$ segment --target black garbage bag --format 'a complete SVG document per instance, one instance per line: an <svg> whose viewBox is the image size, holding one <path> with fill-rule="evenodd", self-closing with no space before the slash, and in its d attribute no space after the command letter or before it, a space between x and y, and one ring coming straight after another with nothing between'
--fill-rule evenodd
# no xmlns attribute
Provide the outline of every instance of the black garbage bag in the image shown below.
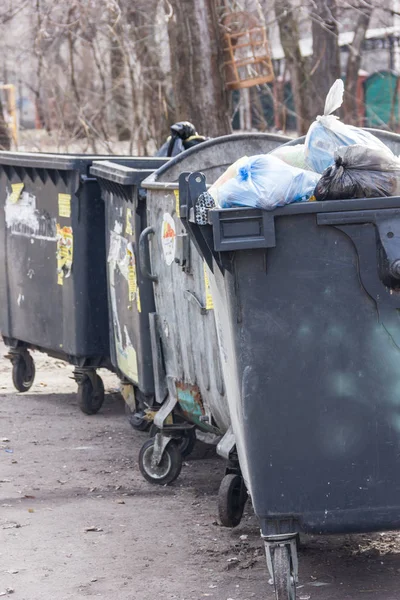
<svg viewBox="0 0 400 600"><path fill-rule="evenodd" d="M187 121L184 121L173 124L170 129L171 133L169 138L157 152L156 156L174 157L189 148L205 141L207 138L198 134L193 124Z"/></svg>
<svg viewBox="0 0 400 600"><path fill-rule="evenodd" d="M324 171L315 189L316 200L322 201L327 200L380 197L397 195L400 190L400 159L394 156L390 151L358 145L340 147L334 154L335 163Z"/></svg>

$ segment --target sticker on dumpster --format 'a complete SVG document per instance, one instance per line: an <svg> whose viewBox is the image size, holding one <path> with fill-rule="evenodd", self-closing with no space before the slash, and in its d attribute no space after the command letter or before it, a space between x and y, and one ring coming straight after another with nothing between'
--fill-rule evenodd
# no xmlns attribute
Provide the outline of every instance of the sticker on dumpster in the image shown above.
<svg viewBox="0 0 400 600"><path fill-rule="evenodd" d="M15 203L14 192L8 192L4 209L6 225L13 235L29 237L33 243L33 238L40 240L52 241L56 241L57 237L56 219L50 216L46 210L39 210L36 206L36 197L32 194L22 190L18 199Z"/></svg>
<svg viewBox="0 0 400 600"><path fill-rule="evenodd" d="M206 301L205 306L207 310L211 310L214 309L213 299L212 298L209 279L207 269L206 263L205 262L203 263L204 269L204 279L205 283Z"/></svg>
<svg viewBox="0 0 400 600"><path fill-rule="evenodd" d="M128 282L129 298L129 302L133 302L135 298L137 291L137 285L136 264L135 257L133 249L132 244L129 243L127 247L128 267Z"/></svg>
<svg viewBox="0 0 400 600"><path fill-rule="evenodd" d="M11 184L11 186L12 192L8 198L8 202L12 204L13 204L17 203L20 198L22 191L24 187L24 183L14 183L16 184Z"/></svg>
<svg viewBox="0 0 400 600"><path fill-rule="evenodd" d="M125 233L128 235L133 235L132 220L132 210L129 208L128 207L126 214L126 224Z"/></svg>
<svg viewBox="0 0 400 600"><path fill-rule="evenodd" d="M179 190L174 190L174 193L176 201L176 214L179 219L180 217L180 205L179 194Z"/></svg>
<svg viewBox="0 0 400 600"><path fill-rule="evenodd" d="M73 232L71 227L66 226L62 227L57 223L57 282L59 285L63 285L64 279L69 277L72 269L73 255Z"/></svg>
<svg viewBox="0 0 400 600"><path fill-rule="evenodd" d="M161 240L164 257L166 263L169 267L173 262L175 257L176 241L176 236L175 223L173 217L168 213L164 213L161 233L162 237Z"/></svg>
<svg viewBox="0 0 400 600"><path fill-rule="evenodd" d="M71 194L59 193L58 196L58 202L59 216L61 217L70 218L71 214Z"/></svg>

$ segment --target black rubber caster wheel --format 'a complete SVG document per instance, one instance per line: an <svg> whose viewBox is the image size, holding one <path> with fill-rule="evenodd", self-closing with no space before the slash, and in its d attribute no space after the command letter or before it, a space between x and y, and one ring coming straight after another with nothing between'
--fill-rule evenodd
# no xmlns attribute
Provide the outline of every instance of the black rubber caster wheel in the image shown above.
<svg viewBox="0 0 400 600"><path fill-rule="evenodd" d="M154 467L151 463L154 449L154 439L152 438L145 442L140 451L139 456L139 468L144 478L149 482L153 484L164 485L168 485L175 481L181 472L182 462L182 456L178 446L175 440L170 441L164 451L160 464Z"/></svg>
<svg viewBox="0 0 400 600"><path fill-rule="evenodd" d="M296 587L292 571L289 546L285 545L275 547L272 557L273 573L275 596L276 600L296 600Z"/></svg>
<svg viewBox="0 0 400 600"><path fill-rule="evenodd" d="M186 430L182 430L182 435L178 442L179 447L182 457L185 458L189 456L193 452L196 442L196 437L195 428ZM153 423L150 428L149 434L150 438L154 438L156 434L160 431L158 427Z"/></svg>
<svg viewBox="0 0 400 600"><path fill-rule="evenodd" d="M129 406L125 403L125 412L127 416L129 424L136 430L144 432L148 430L151 426L151 422L147 419L144 411L140 411L132 412Z"/></svg>
<svg viewBox="0 0 400 600"><path fill-rule="evenodd" d="M231 528L238 526L242 518L247 498L247 492L242 478L240 475L232 474L227 474L223 479L220 486L218 494L218 508L219 518L223 526Z"/></svg>
<svg viewBox="0 0 400 600"><path fill-rule="evenodd" d="M102 406L104 401L104 385L102 379L95 373L96 383L96 390L94 387L90 377L86 376L80 384L79 382L77 395L78 405L84 414L91 415L96 414Z"/></svg>
<svg viewBox="0 0 400 600"><path fill-rule="evenodd" d="M15 355L12 359L12 376L13 384L17 391L23 393L28 391L31 387L35 378L35 366L32 356L27 352Z"/></svg>

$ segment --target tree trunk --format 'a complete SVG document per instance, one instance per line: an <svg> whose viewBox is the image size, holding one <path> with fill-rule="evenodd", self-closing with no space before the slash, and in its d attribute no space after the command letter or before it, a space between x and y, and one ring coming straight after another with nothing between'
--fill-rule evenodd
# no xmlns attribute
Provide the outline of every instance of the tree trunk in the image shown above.
<svg viewBox="0 0 400 600"><path fill-rule="evenodd" d="M172 14L169 19L168 27L170 46L171 66L174 95L176 120L191 120L200 134L214 137L231 133L231 124L229 114L229 101L223 74L221 34L219 26L215 0L169 0Z"/></svg>
<svg viewBox="0 0 400 600"><path fill-rule="evenodd" d="M344 118L345 122L351 125L358 125L357 87L358 79L358 73L360 69L362 56L362 45L364 41L366 33L368 29L373 9L372 7L366 7L359 14L358 20L354 32L354 37L352 42L349 46L349 51L346 71L345 90L343 108Z"/></svg>
<svg viewBox="0 0 400 600"><path fill-rule="evenodd" d="M4 118L3 106L0 98L0 150L10 150L11 146L11 143L9 134L9 130Z"/></svg>
<svg viewBox="0 0 400 600"><path fill-rule="evenodd" d="M298 135L304 135L307 131L311 121L309 113L307 91L307 84L309 77L307 65L306 61L301 54L300 47L300 39L297 21L290 0L275 0L275 12L279 27L281 44L284 52L286 65L289 70L296 115L297 123L297 131Z"/></svg>
<svg viewBox="0 0 400 600"><path fill-rule="evenodd" d="M126 68L125 57L122 45L122 31L116 17L112 12L111 37L110 42L111 46L110 51L110 62L111 74L113 113L114 114L116 134L119 141L129 140L131 136L130 128L128 122L128 109L126 79Z"/></svg>
<svg viewBox="0 0 400 600"><path fill-rule="evenodd" d="M312 23L313 53L311 71L311 83L309 92L310 104L310 113L312 118L323 114L326 97L332 85L336 79L340 78L341 73L340 68L340 54L338 40L338 24L336 16L337 9L336 4L336 0L314 0L315 9L312 14Z"/></svg>

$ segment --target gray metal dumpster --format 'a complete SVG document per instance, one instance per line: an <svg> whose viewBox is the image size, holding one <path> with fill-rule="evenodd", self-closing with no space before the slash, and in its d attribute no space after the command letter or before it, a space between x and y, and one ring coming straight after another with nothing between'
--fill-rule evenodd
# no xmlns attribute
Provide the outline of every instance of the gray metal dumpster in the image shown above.
<svg viewBox="0 0 400 600"><path fill-rule="evenodd" d="M206 177L198 172L182 178L180 213L188 232L208 265L224 376L241 471L261 525L269 567L277 600L295 600L298 577L297 537L300 532L326 534L400 529L400 427L399 412L400 362L400 198L357 199L294 204L271 212L246 208L208 210L208 225L194 223L195 205L206 188Z"/></svg>
<svg viewBox="0 0 400 600"><path fill-rule="evenodd" d="M153 441L149 440L142 449L139 462L143 475L150 481L162 482L171 480L166 472L161 478L158 465L174 442L170 436L177 431L165 425L165 420L178 405L185 416L201 430L219 435L228 434L218 447L221 455L230 460L229 469L234 473L236 466L233 437L230 431L230 419L220 365L217 337L213 315L213 306L204 262L189 239L179 219L178 179L181 173L195 168L205 170L210 181L215 181L233 161L246 154L266 153L289 139L281 136L265 134L246 134L221 137L204 143L178 156L151 175L142 183L147 192L147 218L148 226L141 235L140 242L141 273L153 281L156 312L151 317L151 325L156 398L161 407L155 417L155 424L162 430ZM244 506L240 505L234 516L230 513L226 515L226 524L237 524ZM175 456L164 460L165 469L178 474L181 466L173 471ZM150 262L146 259L149 248Z"/></svg>
<svg viewBox="0 0 400 600"><path fill-rule="evenodd" d="M131 424L138 429L146 429L151 423L145 419L145 408L154 405L154 381L149 326L149 314L154 312L154 304L152 283L142 276L138 268L138 244L140 233L146 226L146 216L145 193L140 186L143 179L168 161L164 158L144 158L138 159L128 167L108 161L93 162L90 172L99 182L105 206L105 226L107 269L107 277L111 362L123 384L123 393L127 387L131 393L126 396L126 400L131 401L127 408Z"/></svg>
<svg viewBox="0 0 400 600"><path fill-rule="evenodd" d="M78 402L84 413L93 414L99 410L105 397L102 379L96 373L97 367L111 368L109 345L104 220L104 205L97 180L88 172L94 160L102 156L0 152L0 256L0 330L5 342L9 347L9 357L13 365L12 374L15 387L21 392L27 391L33 383L36 368L28 349L37 349L74 365L74 376L78 384ZM135 165L136 158L122 157L108 157L114 162Z"/></svg>

